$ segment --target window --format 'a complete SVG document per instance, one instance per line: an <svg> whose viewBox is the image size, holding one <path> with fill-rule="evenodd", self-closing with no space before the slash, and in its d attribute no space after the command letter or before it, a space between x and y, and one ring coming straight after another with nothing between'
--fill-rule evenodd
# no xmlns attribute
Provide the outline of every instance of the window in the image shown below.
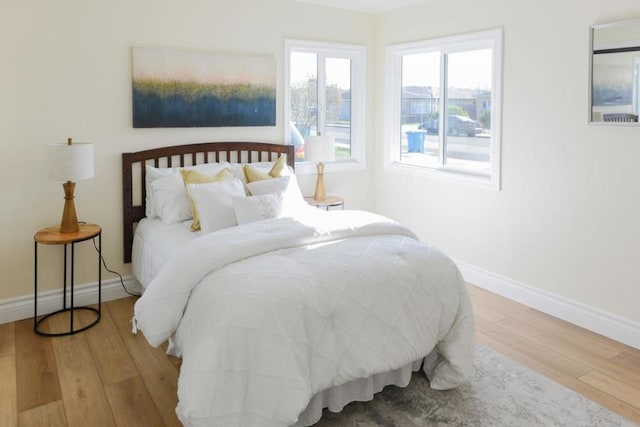
<svg viewBox="0 0 640 427"><path fill-rule="evenodd" d="M285 40L285 141L296 146L296 162L304 162L304 137L312 135L330 135L335 137L335 150L336 168L364 167L364 138L365 106L364 102L365 82L365 47L361 46L290 40Z"/></svg>
<svg viewBox="0 0 640 427"><path fill-rule="evenodd" d="M501 29L484 32L387 47L387 98L385 116L391 119L386 123L387 167L396 170L412 171L419 174L434 174L477 182L499 188L500 170L500 137Z"/></svg>

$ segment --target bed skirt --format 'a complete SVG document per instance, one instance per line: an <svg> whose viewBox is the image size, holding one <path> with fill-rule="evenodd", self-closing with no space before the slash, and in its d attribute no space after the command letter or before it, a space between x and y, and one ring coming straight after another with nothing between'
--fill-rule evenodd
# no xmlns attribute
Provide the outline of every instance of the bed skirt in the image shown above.
<svg viewBox="0 0 640 427"><path fill-rule="evenodd" d="M423 359L419 359L398 369L373 375L367 378L354 380L347 383L324 390L314 395L305 410L301 413L297 422L294 427L310 426L317 422L321 419L323 408L328 408L329 411L336 413L341 412L344 407L349 403L355 401L369 401L373 399L374 394L380 392L386 385L394 385L400 387L406 387L409 383L413 372L417 372L422 366Z"/></svg>

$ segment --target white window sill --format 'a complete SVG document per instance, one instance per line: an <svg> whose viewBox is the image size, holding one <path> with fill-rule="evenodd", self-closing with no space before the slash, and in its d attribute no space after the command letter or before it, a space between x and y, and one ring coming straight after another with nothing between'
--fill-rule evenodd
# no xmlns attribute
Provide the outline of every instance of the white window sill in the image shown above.
<svg viewBox="0 0 640 427"><path fill-rule="evenodd" d="M385 171L396 173L400 173L422 178L433 178L445 181L469 184L475 186L500 191L498 180L486 174L473 173L472 171L464 171L459 169L443 167L439 168L433 168L406 164L398 162L389 162L385 164Z"/></svg>
<svg viewBox="0 0 640 427"><path fill-rule="evenodd" d="M366 169L364 162L353 160L344 160L342 161L338 161L325 163L325 172L331 172L354 171ZM317 173L317 165L318 164L306 161L304 162L296 162L295 169L296 175L308 175Z"/></svg>

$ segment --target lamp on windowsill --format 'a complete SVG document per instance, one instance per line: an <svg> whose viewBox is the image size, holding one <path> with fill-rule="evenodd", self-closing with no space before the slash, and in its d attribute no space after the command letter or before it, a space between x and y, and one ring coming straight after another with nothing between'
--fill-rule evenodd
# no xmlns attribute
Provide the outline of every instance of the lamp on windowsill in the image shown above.
<svg viewBox="0 0 640 427"><path fill-rule="evenodd" d="M305 160L313 162L317 162L317 178L314 195L314 201L324 201L326 198L326 193L323 178L324 166L324 162L331 162L335 160L335 140L333 136L321 135L314 136L308 136L305 140L304 150Z"/></svg>
<svg viewBox="0 0 640 427"><path fill-rule="evenodd" d="M66 144L49 144L47 148L47 153L49 164L49 174L50 180L55 181L62 182L65 195L65 200L60 229L60 233L71 233L79 231L79 227L76 214L74 199L75 181L93 178L94 174L93 145L89 143L73 143L69 137Z"/></svg>

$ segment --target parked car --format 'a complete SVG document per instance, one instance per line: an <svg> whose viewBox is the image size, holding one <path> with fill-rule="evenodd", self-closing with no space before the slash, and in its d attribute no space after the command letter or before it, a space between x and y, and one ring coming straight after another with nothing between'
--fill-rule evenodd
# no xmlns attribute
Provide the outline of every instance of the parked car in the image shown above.
<svg viewBox="0 0 640 427"><path fill-rule="evenodd" d="M438 132L439 124L438 119L432 119L422 123L418 126L419 131L420 130L424 130L428 132L426 133L433 134L438 134Z"/></svg>
<svg viewBox="0 0 640 427"><path fill-rule="evenodd" d="M453 136L460 135L466 135L470 137L473 137L482 132L482 127L480 123L466 116L454 115L448 115L447 118L448 134ZM429 133L438 134L439 130L439 119L434 119L423 123L418 126L418 129L425 130Z"/></svg>
<svg viewBox="0 0 640 427"><path fill-rule="evenodd" d="M304 138L297 128L294 123L290 123L290 144L294 145L296 154L296 158L302 160L304 157Z"/></svg>

